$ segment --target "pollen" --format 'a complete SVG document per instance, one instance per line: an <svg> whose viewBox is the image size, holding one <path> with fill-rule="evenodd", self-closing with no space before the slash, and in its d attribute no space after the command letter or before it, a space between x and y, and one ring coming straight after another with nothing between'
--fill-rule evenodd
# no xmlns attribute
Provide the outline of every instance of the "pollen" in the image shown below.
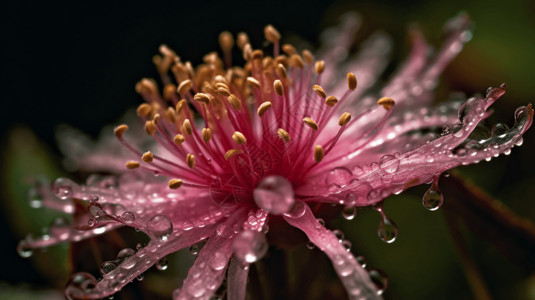
<svg viewBox="0 0 535 300"><path fill-rule="evenodd" d="M258 107L257 112L258 116L261 117L263 116L265 112L266 112L272 107L272 103L269 101L265 101L267 102L264 102Z"/></svg>
<svg viewBox="0 0 535 300"><path fill-rule="evenodd" d="M179 179L170 179L168 183L169 188L173 189L177 189L181 187L183 183L183 180Z"/></svg>
<svg viewBox="0 0 535 300"><path fill-rule="evenodd" d="M246 139L244 135L241 132L237 131L232 135L232 138L236 144L241 145L246 143Z"/></svg>
<svg viewBox="0 0 535 300"><path fill-rule="evenodd" d="M247 77L247 82L251 87L258 88L260 87L260 82L256 79L253 77Z"/></svg>
<svg viewBox="0 0 535 300"><path fill-rule="evenodd" d="M179 93L182 97L183 96L192 88L192 81L188 79L183 81L179 84L179 85L177 89L178 95Z"/></svg>
<svg viewBox="0 0 535 300"><path fill-rule="evenodd" d="M149 104L145 103L139 105L136 112L137 112L137 115L141 117L146 117L151 113L152 109L152 108Z"/></svg>
<svg viewBox="0 0 535 300"><path fill-rule="evenodd" d="M395 105L395 101L392 98L388 97L381 97L377 102L378 105L382 105L383 106L385 110L389 110L391 107Z"/></svg>
<svg viewBox="0 0 535 300"><path fill-rule="evenodd" d="M231 51L231 50L234 45L234 41L233 37L231 33L227 31L224 31L220 33L219 38L219 42L220 46L223 51Z"/></svg>
<svg viewBox="0 0 535 300"><path fill-rule="evenodd" d="M338 99L334 96L328 96L325 101L325 104L328 106L333 107L337 102L338 104Z"/></svg>
<svg viewBox="0 0 535 300"><path fill-rule="evenodd" d="M195 165L195 157L192 153L188 153L186 158L186 162L189 168L193 169Z"/></svg>
<svg viewBox="0 0 535 300"><path fill-rule="evenodd" d="M347 80L348 88L351 90L355 90L357 86L357 81L356 77L354 73L347 73Z"/></svg>
<svg viewBox="0 0 535 300"><path fill-rule="evenodd" d="M236 110L240 110L242 105L241 100L235 95L234 94L230 94L227 99L232 107Z"/></svg>
<svg viewBox="0 0 535 300"><path fill-rule="evenodd" d="M156 125L154 121L150 120L145 122L145 130L147 133L148 134L152 136L157 130L157 129Z"/></svg>
<svg viewBox="0 0 535 300"><path fill-rule="evenodd" d="M344 112L341 116L338 123L340 125L338 126L343 126L347 125L347 124L351 119L351 114L347 112Z"/></svg>
<svg viewBox="0 0 535 300"><path fill-rule="evenodd" d="M312 88L317 95L324 99L328 96L326 94L322 87L318 85L314 85Z"/></svg>
<svg viewBox="0 0 535 300"><path fill-rule="evenodd" d="M126 167L129 169L135 169L139 167L140 165L141 164L137 161L127 161L126 163Z"/></svg>
<svg viewBox="0 0 535 300"><path fill-rule="evenodd" d="M174 142L176 145L180 145L185 141L185 137L181 134L176 134L174 138Z"/></svg>
<svg viewBox="0 0 535 300"><path fill-rule="evenodd" d="M187 133L188 135L192 135L193 131L193 129L191 123L189 119L185 119L183 122L182 129L183 133Z"/></svg>
<svg viewBox="0 0 535 300"><path fill-rule="evenodd" d="M187 105L187 103L185 99L183 99L179 101L176 105L176 110L177 114L180 114Z"/></svg>
<svg viewBox="0 0 535 300"><path fill-rule="evenodd" d="M325 62L322 60L320 60L316 62L314 68L315 73L320 74L322 74L324 72L325 68Z"/></svg>
<svg viewBox="0 0 535 300"><path fill-rule="evenodd" d="M320 145L316 145L314 149L314 156L313 154L314 161L319 162L321 162L324 156L324 151L322 146Z"/></svg>
<svg viewBox="0 0 535 300"><path fill-rule="evenodd" d="M310 118L306 117L302 119L305 125L306 125L315 131L317 131L319 127L318 126L316 122Z"/></svg>
<svg viewBox="0 0 535 300"><path fill-rule="evenodd" d="M210 102L210 96L208 94L202 93L198 93L194 95L194 101L206 104L209 104Z"/></svg>
<svg viewBox="0 0 535 300"><path fill-rule="evenodd" d="M273 85L275 92L278 96L282 96L284 93L284 88L282 82L279 80L275 80L273 84Z"/></svg>
<svg viewBox="0 0 535 300"><path fill-rule="evenodd" d="M280 33L271 25L267 25L264 29L265 38L270 42L275 43L279 41L281 37Z"/></svg>
<svg viewBox="0 0 535 300"><path fill-rule="evenodd" d="M203 128L202 131L202 137L205 143L207 143L211 140L212 136L212 132L210 128Z"/></svg>
<svg viewBox="0 0 535 300"><path fill-rule="evenodd" d="M291 138L287 131L281 128L279 128L277 132L279 138L285 142L287 143L290 142Z"/></svg>
<svg viewBox="0 0 535 300"><path fill-rule="evenodd" d="M128 129L129 127L125 124L124 124L117 126L114 130L114 135L120 139Z"/></svg>
<svg viewBox="0 0 535 300"><path fill-rule="evenodd" d="M147 162L152 162L154 158L154 156L151 151L149 151L145 152L142 156L142 159L143 161L149 163Z"/></svg>

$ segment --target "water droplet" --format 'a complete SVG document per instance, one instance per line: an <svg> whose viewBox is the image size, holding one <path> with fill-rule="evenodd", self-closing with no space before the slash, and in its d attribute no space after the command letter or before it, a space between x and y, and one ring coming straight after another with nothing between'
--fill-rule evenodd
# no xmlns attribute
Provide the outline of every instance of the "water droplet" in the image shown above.
<svg viewBox="0 0 535 300"><path fill-rule="evenodd" d="M379 167L385 172L390 174L394 173L399 169L400 161L397 159L392 155L384 155L379 161Z"/></svg>
<svg viewBox="0 0 535 300"><path fill-rule="evenodd" d="M102 275L104 275L116 269L117 265L112 261L106 261L104 262L103 262L100 268L100 271Z"/></svg>
<svg viewBox="0 0 535 300"><path fill-rule="evenodd" d="M430 188L427 190L422 199L422 203L424 207L430 211L434 211L440 208L443 202L443 196L438 187L438 180L434 180Z"/></svg>
<svg viewBox="0 0 535 300"><path fill-rule="evenodd" d="M163 241L167 241L169 235L173 230L173 225L169 218L163 215L156 215L149 220L148 227L149 231L157 238L158 238Z"/></svg>
<svg viewBox="0 0 535 300"><path fill-rule="evenodd" d="M514 114L515 124L519 122L523 119L529 115L527 110L525 106L522 106L516 109Z"/></svg>
<svg viewBox="0 0 535 300"><path fill-rule="evenodd" d="M311 250L315 248L316 247L314 243L312 241L308 241L306 244L306 247Z"/></svg>
<svg viewBox="0 0 535 300"><path fill-rule="evenodd" d="M135 216L132 212L126 211L128 212L124 212L121 216L122 221L128 224L130 224L134 222L135 220Z"/></svg>
<svg viewBox="0 0 535 300"><path fill-rule="evenodd" d="M27 195L27 199L29 203L32 208L39 208L43 206L43 200L39 194L38 190L35 188L33 188L29 190Z"/></svg>
<svg viewBox="0 0 535 300"><path fill-rule="evenodd" d="M156 265L157 269L161 271L163 271L167 269L168 267L168 260L165 256L164 258L160 259Z"/></svg>
<svg viewBox="0 0 535 300"><path fill-rule="evenodd" d="M257 261L263 257L267 253L268 245L264 235L259 232L251 230L246 230L239 233L233 240L232 245L233 250L236 257L243 262L252 263Z"/></svg>
<svg viewBox="0 0 535 300"><path fill-rule="evenodd" d="M350 252L352 245L352 243L348 240L342 240L341 243L344 248L349 252Z"/></svg>
<svg viewBox="0 0 535 300"><path fill-rule="evenodd" d="M392 219L387 216L383 209L382 203L374 205L374 208L380 213L381 217L378 229L378 235L380 239L387 243L392 243L396 240L398 232L397 226Z"/></svg>
<svg viewBox="0 0 535 300"><path fill-rule="evenodd" d="M56 196L63 200L65 200L71 197L72 197L74 184L71 180L66 178L60 177L55 180L53 184L53 189Z"/></svg>
<svg viewBox="0 0 535 300"><path fill-rule="evenodd" d="M85 293L93 289L97 285L97 281L94 276L88 273L84 272L74 273L70 278L65 290L65 294L69 300L75 295L80 296L81 293Z"/></svg>
<svg viewBox="0 0 535 300"><path fill-rule="evenodd" d="M221 270L226 267L226 266L228 262L228 258L221 252L216 252L211 258L210 263L209 263L211 268L217 271Z"/></svg>
<svg viewBox="0 0 535 300"><path fill-rule="evenodd" d="M379 269L375 268L368 270L368 273L372 282L374 283L377 289L377 293L378 295L382 295L386 289L388 285L388 278L387 274L383 271Z"/></svg>
<svg viewBox="0 0 535 300"><path fill-rule="evenodd" d="M71 232L71 230L69 222L66 218L62 217L59 217L54 219L54 220L50 226L50 234L51 234L59 238L64 240L68 238Z"/></svg>
<svg viewBox="0 0 535 300"><path fill-rule="evenodd" d="M125 248L120 251L119 252L117 256L117 260L122 261L129 257L133 256L136 252L133 249L129 248Z"/></svg>
<svg viewBox="0 0 535 300"><path fill-rule="evenodd" d="M340 241L338 242L342 242L344 239L344 234L341 230L337 229L335 230L333 230L333 232L338 240Z"/></svg>
<svg viewBox="0 0 535 300"><path fill-rule="evenodd" d="M523 143L523 138L520 136L516 137L515 137L513 141L516 146L521 146Z"/></svg>
<svg viewBox="0 0 535 300"><path fill-rule="evenodd" d="M342 212L342 216L347 220L353 220L355 217L357 213L357 208L354 206L345 206Z"/></svg>
<svg viewBox="0 0 535 300"><path fill-rule="evenodd" d="M509 130L509 128L506 124L500 123L496 123L492 128L491 132L491 136L495 137L499 137L506 134Z"/></svg>
<svg viewBox="0 0 535 300"><path fill-rule="evenodd" d="M283 215L290 218L299 218L303 216L305 214L306 210L306 205L304 202L300 201L296 201L292 208L287 212Z"/></svg>
<svg viewBox="0 0 535 300"><path fill-rule="evenodd" d="M366 268L367 264L366 260L364 256L363 256L360 255L355 257L356 261L363 267L361 268Z"/></svg>
<svg viewBox="0 0 535 300"><path fill-rule="evenodd" d="M317 218L317 220L320 226L323 227L325 226L325 222L324 219L320 218Z"/></svg>
<svg viewBox="0 0 535 300"><path fill-rule="evenodd" d="M254 190L254 199L256 204L261 208L272 214L278 215L287 212L291 209L295 202L293 189L291 183L285 178L281 176L275 175L271 176L265 177Z"/></svg>
<svg viewBox="0 0 535 300"><path fill-rule="evenodd" d="M144 278L144 274L142 273L140 274L135 278L139 281L142 281Z"/></svg>
<svg viewBox="0 0 535 300"><path fill-rule="evenodd" d="M190 254L194 255L198 255L199 252L202 247L200 243L196 243L198 244L195 244L189 247L189 250Z"/></svg>
<svg viewBox="0 0 535 300"><path fill-rule="evenodd" d="M451 129L451 131L455 137L461 137L463 134L463 126L460 124L454 124Z"/></svg>
<svg viewBox="0 0 535 300"><path fill-rule="evenodd" d="M348 184L351 179L353 176L352 172L348 169L344 167L336 167L330 171L326 177L325 181L327 186L334 184L339 185L337 186L343 187Z"/></svg>
<svg viewBox="0 0 535 300"><path fill-rule="evenodd" d="M27 241L23 240L19 242L17 249L18 254L22 257L24 258L28 258L32 256L33 254L33 249L29 247Z"/></svg>

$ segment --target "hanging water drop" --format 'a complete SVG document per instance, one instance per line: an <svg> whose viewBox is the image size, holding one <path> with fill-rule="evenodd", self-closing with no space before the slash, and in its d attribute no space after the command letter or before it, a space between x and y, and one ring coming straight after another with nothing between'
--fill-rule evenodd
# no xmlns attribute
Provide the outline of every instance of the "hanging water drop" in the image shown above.
<svg viewBox="0 0 535 300"><path fill-rule="evenodd" d="M427 190L422 199L422 203L424 207L430 211L434 211L440 208L443 202L443 196L441 192L438 187L438 178L433 180L431 187Z"/></svg>
<svg viewBox="0 0 535 300"><path fill-rule="evenodd" d="M271 214L277 215L288 212L291 209L295 202L293 189L291 183L286 178L276 175L274 176L269 176L264 178L255 189L253 195L255 202L258 206Z"/></svg>
<svg viewBox="0 0 535 300"><path fill-rule="evenodd" d="M346 206L343 208L342 215L346 220L353 220L355 217L357 213L357 208L354 206Z"/></svg>
<svg viewBox="0 0 535 300"><path fill-rule="evenodd" d="M341 242L343 241L345 236L344 237L344 233L341 230L337 229L335 230L333 230L333 232L340 243Z"/></svg>
<svg viewBox="0 0 535 300"><path fill-rule="evenodd" d="M168 237L171 233L173 230L173 225L170 219L167 217L163 215L156 215L150 219L148 225L148 229L152 235L153 235L163 241L167 241Z"/></svg>
<svg viewBox="0 0 535 300"><path fill-rule="evenodd" d="M55 180L53 184L53 189L56 196L63 200L65 200L71 197L72 197L74 184L71 180L66 178L60 177Z"/></svg>
<svg viewBox="0 0 535 300"><path fill-rule="evenodd" d="M157 269L161 271L163 271L167 269L168 267L168 259L165 257L161 259L156 264Z"/></svg>
<svg viewBox="0 0 535 300"><path fill-rule="evenodd" d="M17 249L17 251L20 256L24 258L28 258L32 256L33 254L33 249L27 246L27 242L23 240L19 242Z"/></svg>
<svg viewBox="0 0 535 300"><path fill-rule="evenodd" d="M235 255L240 261L248 263L252 263L257 261L263 257L267 253L268 245L266 240L264 234L256 231L250 230L246 230L239 233L234 239L232 243L232 247Z"/></svg>
<svg viewBox="0 0 535 300"><path fill-rule="evenodd" d="M380 239L387 243L393 243L397 237L398 231L397 225L395 224L393 220L388 217L384 211L382 203L378 203L373 207L379 212L381 216L380 223L378 229L378 235Z"/></svg>
<svg viewBox="0 0 535 300"><path fill-rule="evenodd" d="M361 255L355 257L356 261L363 267L361 268L366 268L367 264L365 257Z"/></svg>
<svg viewBox="0 0 535 300"><path fill-rule="evenodd" d="M314 249L316 247L314 243L312 241L308 241L306 244L306 247L310 250Z"/></svg>
<svg viewBox="0 0 535 300"><path fill-rule="evenodd" d="M368 270L368 273L371 280L373 282L377 289L377 295L382 295L386 289L388 285L388 278L387 274L383 271L379 269L375 268Z"/></svg>
<svg viewBox="0 0 535 300"><path fill-rule="evenodd" d="M199 251L200 251L201 247L200 243L196 243L198 244L195 244L189 247L189 250L190 254L194 255L198 255Z"/></svg>
<svg viewBox="0 0 535 300"><path fill-rule="evenodd" d="M35 188L33 188L29 190L27 195L27 199L29 203L32 208L39 208L43 206L43 200L39 194L37 189Z"/></svg>

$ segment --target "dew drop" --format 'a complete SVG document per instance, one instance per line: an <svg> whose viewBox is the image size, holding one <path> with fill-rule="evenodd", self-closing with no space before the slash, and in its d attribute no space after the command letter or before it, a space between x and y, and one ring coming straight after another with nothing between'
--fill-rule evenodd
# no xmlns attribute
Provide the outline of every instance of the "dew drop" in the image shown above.
<svg viewBox="0 0 535 300"><path fill-rule="evenodd" d="M337 186L343 187L348 184L351 179L353 176L352 172L348 169L344 167L336 167L330 171L326 177L325 181L327 186L334 184L339 185Z"/></svg>
<svg viewBox="0 0 535 300"><path fill-rule="evenodd" d="M355 217L357 213L357 208L354 206L345 206L342 212L342 216L347 220L353 220Z"/></svg>
<svg viewBox="0 0 535 300"><path fill-rule="evenodd" d="M165 257L161 259L156 264L156 268L161 271L163 271L167 269L168 267L168 259Z"/></svg>
<svg viewBox="0 0 535 300"><path fill-rule="evenodd" d="M304 202L300 201L296 201L293 206L288 212L284 213L284 216L291 218L299 218L303 216L305 214L306 210L306 205Z"/></svg>
<svg viewBox="0 0 535 300"><path fill-rule="evenodd" d="M97 285L97 281L94 276L88 273L84 272L74 273L70 278L65 290L65 294L69 300L74 298L71 298L75 295L78 295L82 293L85 293L91 290Z"/></svg>
<svg viewBox="0 0 535 300"><path fill-rule="evenodd" d="M322 226L320 227L324 227L325 226L325 222L324 219L320 218L317 218L317 220L319 224L320 225Z"/></svg>
<svg viewBox="0 0 535 300"><path fill-rule="evenodd" d="M514 114L515 124L519 122L525 117L528 115L527 112L527 110L525 106L522 106L516 109Z"/></svg>
<svg viewBox="0 0 535 300"><path fill-rule="evenodd" d="M27 246L27 242L23 240L19 242L17 249L17 251L20 256L24 258L28 258L32 256L33 254L33 249Z"/></svg>
<svg viewBox="0 0 535 300"><path fill-rule="evenodd" d="M441 192L438 187L438 180L434 180L430 188L427 190L422 199L422 203L424 207L430 211L434 211L440 208L443 202L443 196Z"/></svg>
<svg viewBox="0 0 535 300"><path fill-rule="evenodd" d="M33 188L29 190L27 195L27 199L29 203L32 208L39 208L43 206L43 200L39 194L37 189L35 188Z"/></svg>
<svg viewBox="0 0 535 300"><path fill-rule="evenodd" d="M254 199L256 204L261 208L272 214L279 215L287 212L291 209L295 202L293 189L291 183L285 178L281 176L276 175L263 178L254 191Z"/></svg>
<svg viewBox="0 0 535 300"><path fill-rule="evenodd" d="M109 273L115 269L116 269L117 265L112 261L104 261L100 267L100 271L102 275L108 274Z"/></svg>
<svg viewBox="0 0 535 300"><path fill-rule="evenodd" d="M316 247L314 243L312 241L308 241L306 244L306 247L310 250L314 249Z"/></svg>
<svg viewBox="0 0 535 300"><path fill-rule="evenodd" d="M398 159L394 158L396 157L392 155L384 155L379 161L379 166L384 172L389 173L391 174L396 172L399 168L400 163Z"/></svg>
<svg viewBox="0 0 535 300"><path fill-rule="evenodd" d="M342 240L341 243L344 248L349 252L351 251L352 243L348 240Z"/></svg>
<svg viewBox="0 0 535 300"><path fill-rule="evenodd" d="M256 231L250 230L246 230L239 233L234 239L232 243L232 247L235 255L240 261L248 263L252 263L257 261L263 257L267 253L268 245L266 240L264 234Z"/></svg>
<svg viewBox="0 0 535 300"><path fill-rule="evenodd" d="M491 132L491 136L495 137L499 137L504 135L508 132L509 128L506 124L502 123L496 123L492 128Z"/></svg>
<svg viewBox="0 0 535 300"><path fill-rule="evenodd" d="M382 203L374 205L374 208L380 213L381 217L378 229L378 235L381 240L387 243L392 243L396 240L398 232L397 226L392 219L387 216L383 209Z"/></svg>
<svg viewBox="0 0 535 300"><path fill-rule="evenodd" d="M388 285L388 277L385 272L379 269L375 268L368 270L368 273L371 280L373 282L377 289L377 295L382 295L386 289Z"/></svg>
<svg viewBox="0 0 535 300"><path fill-rule="evenodd" d="M173 225L169 218L163 215L156 215L149 220L148 225L148 229L151 234L163 241L167 241L168 237L171 233L173 229Z"/></svg>
<svg viewBox="0 0 535 300"><path fill-rule="evenodd" d="M129 248L125 248L120 251L119 252L117 256L117 260L122 261L127 258L132 256L136 253L133 249Z"/></svg>
<svg viewBox="0 0 535 300"><path fill-rule="evenodd" d="M340 241L338 242L342 242L343 241L345 236L343 232L341 230L337 229L335 230L333 230L333 232L338 240Z"/></svg>
<svg viewBox="0 0 535 300"><path fill-rule="evenodd" d="M523 143L523 138L521 136L517 136L519 137L516 137L513 141L516 146L521 146Z"/></svg>
<svg viewBox="0 0 535 300"><path fill-rule="evenodd" d="M130 224L134 222L135 220L135 216L132 212L126 211L128 212L124 212L121 216L122 221L128 224Z"/></svg>
<svg viewBox="0 0 535 300"><path fill-rule="evenodd" d="M72 197L74 184L71 180L66 178L60 177L55 180L53 184L53 189L56 196L63 200L65 200L71 197Z"/></svg>
<svg viewBox="0 0 535 300"><path fill-rule="evenodd" d="M142 273L140 274L135 278L139 281L142 281L144 278L144 274Z"/></svg>
<svg viewBox="0 0 535 300"><path fill-rule="evenodd" d="M364 256L363 256L360 255L355 257L356 261L363 267L361 268L366 268L367 264L366 260Z"/></svg>
<svg viewBox="0 0 535 300"><path fill-rule="evenodd" d="M200 251L201 247L200 243L196 243L198 244L195 244L189 247L189 250L190 254L194 255L198 255Z"/></svg>
<svg viewBox="0 0 535 300"><path fill-rule="evenodd" d="M460 124L454 124L451 129L451 131L455 137L461 137L463 135L463 131L462 130L463 126Z"/></svg>
<svg viewBox="0 0 535 300"><path fill-rule="evenodd" d="M218 271L221 270L226 266L228 262L228 258L221 252L217 252L212 255L209 265L210 264L211 269Z"/></svg>

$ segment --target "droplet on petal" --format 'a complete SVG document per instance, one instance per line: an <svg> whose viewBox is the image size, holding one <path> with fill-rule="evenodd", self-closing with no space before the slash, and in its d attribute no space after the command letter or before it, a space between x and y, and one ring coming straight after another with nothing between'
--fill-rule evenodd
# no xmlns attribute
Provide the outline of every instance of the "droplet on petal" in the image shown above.
<svg viewBox="0 0 535 300"><path fill-rule="evenodd" d="M383 271L379 269L375 268L368 270L368 273L372 282L374 283L377 289L377 293L378 295L382 295L386 289L388 285L388 278L387 274Z"/></svg>
<svg viewBox="0 0 535 300"><path fill-rule="evenodd" d="M254 191L254 198L255 202L260 208L265 210L271 214L277 215L288 212L291 209L295 202L293 189L291 183L284 177L275 175L266 177L263 179Z"/></svg>
<svg viewBox="0 0 535 300"><path fill-rule="evenodd" d="M232 245L233 250L236 257L243 262L250 263L256 262L260 259L266 254L268 249L268 245L266 240L264 234L256 231L251 230L247 230L239 233L234 239Z"/></svg>
<svg viewBox="0 0 535 300"><path fill-rule="evenodd" d="M422 203L424 207L430 211L434 211L440 208L443 203L443 196L441 192L438 187L438 180L434 180L429 189L427 190L422 199Z"/></svg>
<svg viewBox="0 0 535 300"><path fill-rule="evenodd" d="M169 235L172 231L173 229L173 225L169 218L163 215L156 215L149 220L148 226L148 230L156 237L162 240L162 241L166 241Z"/></svg>

